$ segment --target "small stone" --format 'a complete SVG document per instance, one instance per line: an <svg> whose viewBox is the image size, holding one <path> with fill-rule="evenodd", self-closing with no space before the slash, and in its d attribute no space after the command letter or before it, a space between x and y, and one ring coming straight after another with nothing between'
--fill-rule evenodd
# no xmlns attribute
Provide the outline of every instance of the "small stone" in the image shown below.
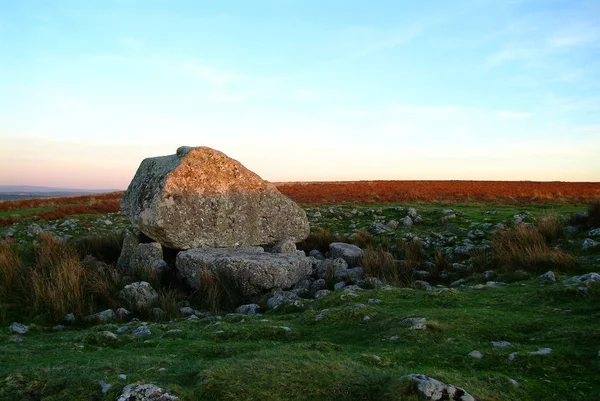
<svg viewBox="0 0 600 401"><path fill-rule="evenodd" d="M483 357L482 353L476 350L474 350L467 355L470 357L476 359L482 359Z"/></svg>
<svg viewBox="0 0 600 401"><path fill-rule="evenodd" d="M408 330L427 330L427 325L423 323L418 323L409 327Z"/></svg>
<svg viewBox="0 0 600 401"><path fill-rule="evenodd" d="M492 341L491 343L493 347L501 348L505 348L511 346L511 343L506 341Z"/></svg>
<svg viewBox="0 0 600 401"><path fill-rule="evenodd" d="M152 334L150 330L147 326L141 326L136 329L132 331L131 335L135 337L144 337L149 336Z"/></svg>
<svg viewBox="0 0 600 401"><path fill-rule="evenodd" d="M315 299L320 299L328 295L333 291L325 289L324 289L316 292L314 296Z"/></svg>
<svg viewBox="0 0 600 401"><path fill-rule="evenodd" d="M113 333L109 331L103 331L99 334L101 334L107 338L112 339L117 339L117 336Z"/></svg>
<svg viewBox="0 0 600 401"><path fill-rule="evenodd" d="M179 329L171 329L173 330L169 330L165 333L168 334L179 334L183 332L183 330Z"/></svg>
<svg viewBox="0 0 600 401"><path fill-rule="evenodd" d="M593 240L589 238L587 238L583 240L582 247L583 249L587 249L597 247L599 244L600 246L600 242Z"/></svg>
<svg viewBox="0 0 600 401"><path fill-rule="evenodd" d="M549 355L552 353L552 349L550 348L539 348L537 351L533 352L528 352L529 355Z"/></svg>
<svg viewBox="0 0 600 401"><path fill-rule="evenodd" d="M237 308L236 307L236 312L239 313L247 315L256 315L260 309L259 305L255 303L251 303L253 304L248 304L242 305Z"/></svg>
<svg viewBox="0 0 600 401"><path fill-rule="evenodd" d="M369 321L372 319L368 316L365 316L363 317L363 321L367 322L365 321Z"/></svg>
<svg viewBox="0 0 600 401"><path fill-rule="evenodd" d="M117 401L127 401L138 400L142 401L146 400L163 401L174 401L178 399L177 397L170 394L163 389L151 384L131 384L126 386L125 386L118 396Z"/></svg>
<svg viewBox="0 0 600 401"><path fill-rule="evenodd" d="M73 313L68 313L70 314L65 315L63 319L65 322L72 323L76 321L76 319Z"/></svg>
<svg viewBox="0 0 600 401"><path fill-rule="evenodd" d="M368 303L371 304L377 304L383 302L379 299L371 298L369 300L368 298Z"/></svg>
<svg viewBox="0 0 600 401"><path fill-rule="evenodd" d="M345 286L345 282L341 281L342 282L335 283L334 287L334 291L338 291L344 288Z"/></svg>
<svg viewBox="0 0 600 401"><path fill-rule="evenodd" d="M406 318L401 321L401 324L407 326L417 324L423 324L426 322L426 318L419 317L416 317L412 318Z"/></svg>
<svg viewBox="0 0 600 401"><path fill-rule="evenodd" d="M518 352L514 352L509 354L509 360L514 360L519 356Z"/></svg>
<svg viewBox="0 0 600 401"><path fill-rule="evenodd" d="M23 338L19 337L15 337L13 340L13 342L18 343L22 343L24 341Z"/></svg>
<svg viewBox="0 0 600 401"><path fill-rule="evenodd" d="M29 327L23 324L17 322L13 322L9 327L10 332L13 333L20 334L24 334L28 332L29 328Z"/></svg>
<svg viewBox="0 0 600 401"><path fill-rule="evenodd" d="M63 325L56 325L52 327L52 330L55 331L61 331L65 329L65 326Z"/></svg>
<svg viewBox="0 0 600 401"><path fill-rule="evenodd" d="M120 327L115 331L119 334L123 334L128 333L126 332L130 329L128 328L130 327L124 326Z"/></svg>
<svg viewBox="0 0 600 401"><path fill-rule="evenodd" d="M188 306L180 308L180 313L185 317L189 316L194 315L194 311L191 307Z"/></svg>
<svg viewBox="0 0 600 401"><path fill-rule="evenodd" d="M109 392L112 387L112 385L108 383L103 380L97 380L96 382L99 386L102 393L105 394Z"/></svg>
<svg viewBox="0 0 600 401"><path fill-rule="evenodd" d="M496 273L492 270L488 270L482 273L482 274L485 279L489 279L493 277Z"/></svg>
<svg viewBox="0 0 600 401"><path fill-rule="evenodd" d="M121 380L125 380L127 379L127 375L123 374L120 374L119 376L118 374L118 378Z"/></svg>
<svg viewBox="0 0 600 401"><path fill-rule="evenodd" d="M393 335L395 336L392 336L388 339L391 341L396 341L400 338L399 337L398 335Z"/></svg>
<svg viewBox="0 0 600 401"><path fill-rule="evenodd" d="M515 380L511 378L508 378L508 380L513 386L517 388L519 387L519 383Z"/></svg>
<svg viewBox="0 0 600 401"><path fill-rule="evenodd" d="M542 280L554 282L557 280L555 274L551 271L549 271L541 275L540 275L535 279L539 280Z"/></svg>

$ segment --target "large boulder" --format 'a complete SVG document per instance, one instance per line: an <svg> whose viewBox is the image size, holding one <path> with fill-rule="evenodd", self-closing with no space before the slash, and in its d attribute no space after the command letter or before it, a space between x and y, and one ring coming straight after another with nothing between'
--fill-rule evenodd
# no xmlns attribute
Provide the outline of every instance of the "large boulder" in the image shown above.
<svg viewBox="0 0 600 401"><path fill-rule="evenodd" d="M289 288L307 276L312 272L312 264L311 259L294 254L284 253L268 253L258 246L253 248L198 248L180 252L176 258L176 266L179 273L193 289L199 289L201 286L199 273L208 270L218 275L225 274L236 282L244 296L254 295L277 288Z"/></svg>
<svg viewBox="0 0 600 401"><path fill-rule="evenodd" d="M207 147L180 147L175 155L150 158L143 160L121 201L121 209L138 229L149 237L169 248L182 250L200 247L239 247L272 244L286 237L298 243L309 235L309 224L305 212L291 200L281 194L273 184L267 182L235 160L220 152Z"/></svg>

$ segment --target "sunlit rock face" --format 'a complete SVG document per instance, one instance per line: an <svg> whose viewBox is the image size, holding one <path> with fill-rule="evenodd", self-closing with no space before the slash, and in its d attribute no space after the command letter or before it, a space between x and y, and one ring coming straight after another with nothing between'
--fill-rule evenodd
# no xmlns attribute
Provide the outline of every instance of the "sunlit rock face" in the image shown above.
<svg viewBox="0 0 600 401"><path fill-rule="evenodd" d="M294 202L280 193L274 185L265 181L237 161L216 150L206 147L180 147L174 155L149 158L143 160L121 201L121 209L138 229L149 237L169 248L182 250L200 247L239 247L272 244L286 237L298 243L309 235L309 224L305 212Z"/></svg>

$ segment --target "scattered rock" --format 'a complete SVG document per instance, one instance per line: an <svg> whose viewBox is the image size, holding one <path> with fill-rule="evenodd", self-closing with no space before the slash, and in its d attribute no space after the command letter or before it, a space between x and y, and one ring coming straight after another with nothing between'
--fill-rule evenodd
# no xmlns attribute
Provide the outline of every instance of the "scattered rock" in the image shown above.
<svg viewBox="0 0 600 401"><path fill-rule="evenodd" d="M528 352L529 355L549 355L552 353L552 349L550 348L540 348L536 351L532 352Z"/></svg>
<svg viewBox="0 0 600 401"><path fill-rule="evenodd" d="M315 299L320 299L330 294L332 291L327 289L323 289L316 292L314 296Z"/></svg>
<svg viewBox="0 0 600 401"><path fill-rule="evenodd" d="M447 400L470 401L475 401L476 399L465 391L464 389L447 384L434 379L422 374L409 374L409 375L402 377L401 380L416 383L416 387L419 397L422 397L427 400Z"/></svg>
<svg viewBox="0 0 600 401"><path fill-rule="evenodd" d="M90 315L86 316L86 320L90 321L94 321L103 323L108 322L114 320L116 315L114 311L110 309L107 309L107 310Z"/></svg>
<svg viewBox="0 0 600 401"><path fill-rule="evenodd" d="M596 237L600 236L600 228L597 228L590 231L589 231L588 235L591 237Z"/></svg>
<svg viewBox="0 0 600 401"><path fill-rule="evenodd" d="M13 322L9 327L9 329L11 333L20 334L25 334L29 331L29 327L23 324L17 322Z"/></svg>
<svg viewBox="0 0 600 401"><path fill-rule="evenodd" d="M109 392L112 387L112 385L108 383L103 380L97 380L96 382L99 386L102 393L105 394Z"/></svg>
<svg viewBox="0 0 600 401"><path fill-rule="evenodd" d="M297 252L296 244L295 243L292 239L288 238L285 238L278 241L271 247L270 247L269 251L273 253L289 253L293 254Z"/></svg>
<svg viewBox="0 0 600 401"><path fill-rule="evenodd" d="M186 317L194 315L194 309L188 306L184 306L186 307L181 307L179 310L182 316Z"/></svg>
<svg viewBox="0 0 600 401"><path fill-rule="evenodd" d="M476 350L469 352L468 356L475 359L482 359L483 357L482 353Z"/></svg>
<svg viewBox="0 0 600 401"><path fill-rule="evenodd" d="M502 348L510 347L511 345L511 343L507 341L492 341L491 343L493 347Z"/></svg>
<svg viewBox="0 0 600 401"><path fill-rule="evenodd" d="M582 249L588 249L598 247L596 246L600 245L600 242L593 240L589 238L585 238L587 239L584 239L582 245Z"/></svg>
<svg viewBox="0 0 600 401"><path fill-rule="evenodd" d="M296 243L308 237L310 229L306 213L290 199L282 195L273 184L267 182L235 160L220 152L207 147L180 147L174 155L144 159L121 200L121 209L138 229L151 238L169 248L182 250L200 247L243 247L274 243L283 238L290 238Z"/></svg>
<svg viewBox="0 0 600 401"><path fill-rule="evenodd" d="M152 334L150 330L147 326L143 325L144 326L141 326L132 331L131 335L135 337L146 337L151 335Z"/></svg>
<svg viewBox="0 0 600 401"><path fill-rule="evenodd" d="M508 380L513 386L517 388L519 387L519 383L515 380L511 378L508 378Z"/></svg>
<svg viewBox="0 0 600 401"><path fill-rule="evenodd" d="M121 299L122 299L130 305L136 310L147 310L152 304L158 300L159 296L158 292L156 292L148 282L142 281L140 282L135 282L125 286L119 295ZM139 244L143 246L148 244Z"/></svg>
<svg viewBox="0 0 600 401"><path fill-rule="evenodd" d="M542 280L554 282L556 281L556 275L551 271L549 271L545 273L536 277L537 280Z"/></svg>
<svg viewBox="0 0 600 401"><path fill-rule="evenodd" d="M117 401L173 401L178 399L178 397L172 395L163 389L151 384L132 384L125 386L118 396Z"/></svg>
<svg viewBox="0 0 600 401"><path fill-rule="evenodd" d="M260 309L259 305L255 303L250 304L242 305L237 308L236 309L236 313L239 313L247 315L256 315Z"/></svg>
<svg viewBox="0 0 600 401"><path fill-rule="evenodd" d="M514 360L518 358L519 354L518 352L514 352L509 354L509 360Z"/></svg>
<svg viewBox="0 0 600 401"><path fill-rule="evenodd" d="M359 259L364 255L364 251L358 246L346 243L338 242L334 242L329 245L329 255L331 259L341 258L345 260L348 268L352 268L358 266Z"/></svg>

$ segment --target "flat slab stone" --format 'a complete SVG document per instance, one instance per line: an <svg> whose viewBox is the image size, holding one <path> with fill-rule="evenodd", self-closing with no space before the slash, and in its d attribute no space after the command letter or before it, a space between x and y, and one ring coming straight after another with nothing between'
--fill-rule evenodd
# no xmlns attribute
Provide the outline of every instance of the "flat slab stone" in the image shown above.
<svg viewBox="0 0 600 401"><path fill-rule="evenodd" d="M216 273L226 272L240 284L244 295L253 295L276 288L289 288L304 278L312 272L312 263L310 258L300 256L296 254L277 254L264 252L259 246L252 248L198 248L180 252L176 258L176 268L181 275L193 289L200 289L199 273L206 270Z"/></svg>

